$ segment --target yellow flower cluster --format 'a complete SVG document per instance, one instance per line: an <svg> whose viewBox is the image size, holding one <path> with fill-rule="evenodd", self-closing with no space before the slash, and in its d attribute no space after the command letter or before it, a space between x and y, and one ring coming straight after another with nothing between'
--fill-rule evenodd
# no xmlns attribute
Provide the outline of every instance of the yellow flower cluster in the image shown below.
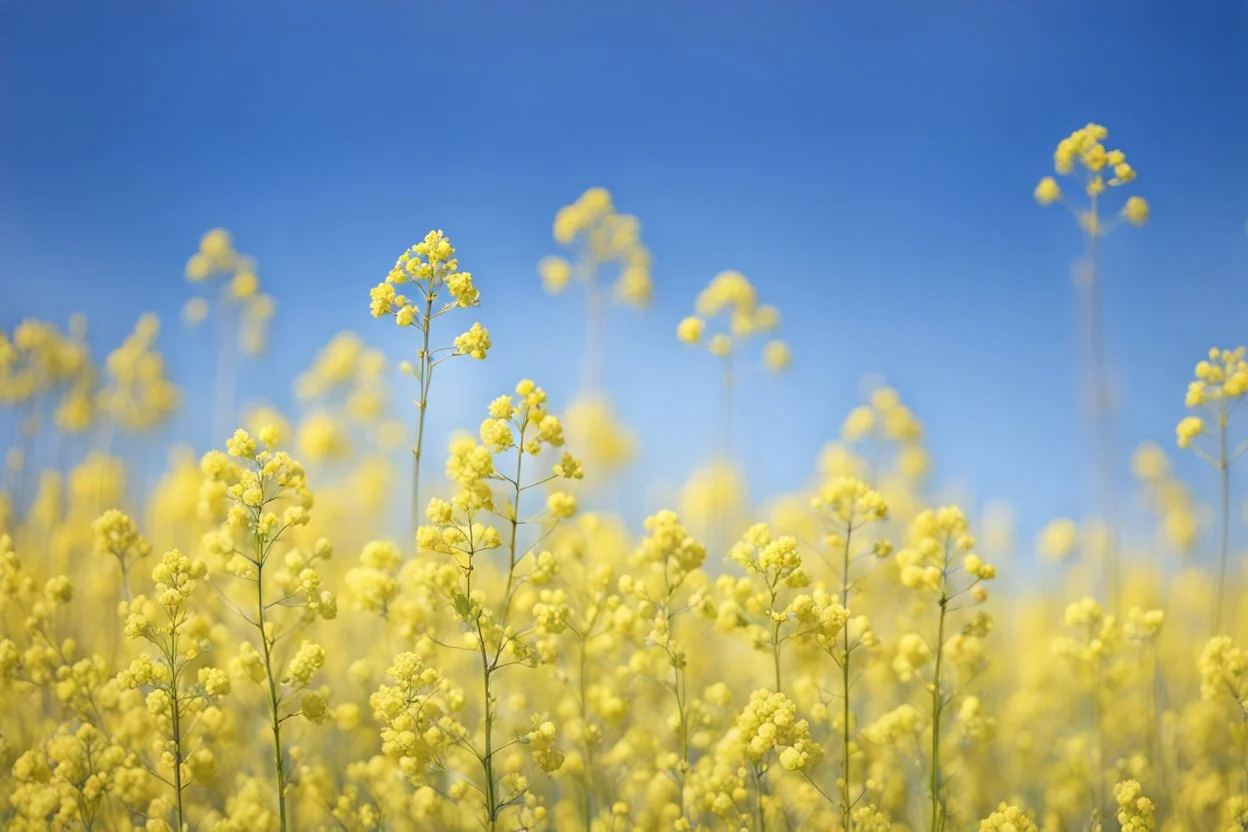
<svg viewBox="0 0 1248 832"><path fill-rule="evenodd" d="M225 278L222 292L224 299L236 308L240 318L239 343L248 354L257 355L266 347L267 325L276 310L272 296L262 293L255 260L235 249L231 234L226 229L218 228L209 231L201 238L198 249L187 262L185 271L187 279L196 284L205 283L216 276ZM211 306L206 298L196 297L188 301L183 310L183 318L189 325L196 325L204 320Z"/></svg>
<svg viewBox="0 0 1248 832"><path fill-rule="evenodd" d="M575 279L588 283L592 294L596 294L602 279L601 272L604 266L615 266L618 270L612 292L622 302L639 307L646 305L651 297L650 254L640 239L640 224L636 217L616 212L610 193L602 188L591 188L583 193L575 202L559 209L554 219L553 235L556 243L577 248L578 256L576 262L553 256L544 258L537 268L544 287L551 294L559 294Z"/></svg>
<svg viewBox="0 0 1248 832"><path fill-rule="evenodd" d="M713 355L728 359L755 335L775 333L780 326L780 313L775 307L759 303L756 290L745 276L735 270L718 273L696 298L695 307L696 315L684 318L677 327L677 338L685 344L704 344ZM789 348L783 341L773 339L764 344L762 354L764 367L776 373L787 368L791 360ZM708 322L722 314L727 316L727 331L707 335Z"/></svg>
<svg viewBox="0 0 1248 832"><path fill-rule="evenodd" d="M1054 153L1054 170L1060 175L1074 177L1091 201L1090 209L1084 211L1074 210L1084 230L1091 236L1102 236L1112 228L1100 224L1096 200L1110 187L1119 187L1135 181L1136 173L1121 150L1107 150L1103 143L1108 135L1107 128L1091 123L1060 141ZM1143 226L1149 218L1149 205L1141 196L1128 196L1120 215L1133 225ZM1062 199L1061 188L1053 177L1044 177L1034 191L1035 200L1044 207Z"/></svg>
<svg viewBox="0 0 1248 832"><path fill-rule="evenodd" d="M1114 785L1114 794L1119 808L1116 817L1123 832L1146 832L1155 828L1154 814L1155 808L1151 800L1143 795L1139 781L1127 780Z"/></svg>
<svg viewBox="0 0 1248 832"><path fill-rule="evenodd" d="M122 427L130 431L151 430L170 416L181 403L181 391L166 377L164 358L152 348L160 327L156 316L148 314L140 318L133 332L118 348L108 355L106 363L108 382L100 394L100 409Z"/></svg>
<svg viewBox="0 0 1248 832"><path fill-rule="evenodd" d="M106 360L94 363L84 320L21 323L0 337L0 403L12 408L15 429L0 494L0 826L9 829L415 832L421 830L899 830L1242 829L1248 821L1248 659L1232 480L1234 412L1248 388L1244 351L1216 349L1197 367L1179 440L1214 464L1222 489L1211 498L1151 443L1132 456L1134 498L1117 519L1057 518L1037 535L1038 562L1013 563L1015 528L1004 512L978 501L936 508L948 493L924 445L924 424L893 387L874 386L846 418L829 421L834 439L810 460L811 479L763 501L724 424L723 457L671 492L593 481L597 463L619 466L642 441L621 426L591 357L579 395L524 380L487 403L472 431L451 436L446 457L420 495L420 451L432 369L457 354L483 358L493 346L479 323L453 339L429 341L435 318L483 300L445 235L435 231L403 254L371 298L372 312L423 332L402 363L347 331L335 335L293 382L290 413L261 402L235 412L232 317L225 317L214 411L226 444L201 456L181 446L158 472L154 450L179 403L148 315ZM555 239L573 253L539 266L549 290L584 278L590 291L587 357L602 334L603 289L636 306L650 295L650 262L636 223L595 188L557 215ZM750 282L732 271L712 280L678 334L721 355L729 397L745 346L780 323ZM1087 195L1089 243L1108 230L1095 207L1136 173L1092 125L1061 143L1055 166ZM261 297L253 263L220 231L207 234L187 271L196 283L223 275L227 315ZM392 410L401 396L391 366L420 383L410 511L390 513L409 493L390 457L409 433ZM1126 565L1119 591L1106 597L1106 561L1116 549ZM787 347L771 345L761 355L773 367L787 363ZM1127 200L1124 220L1143 221L1146 203ZM1054 179L1037 189L1042 203L1062 198ZM1220 527L1221 569L1205 562ZM261 392L272 403L287 400L270 382ZM989 598L998 570L1012 582ZM552 403L574 402L561 420Z"/></svg>

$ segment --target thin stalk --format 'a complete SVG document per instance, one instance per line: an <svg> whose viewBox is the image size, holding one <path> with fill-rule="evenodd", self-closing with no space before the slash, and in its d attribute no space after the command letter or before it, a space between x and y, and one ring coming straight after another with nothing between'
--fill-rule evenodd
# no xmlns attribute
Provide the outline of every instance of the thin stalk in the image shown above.
<svg viewBox="0 0 1248 832"><path fill-rule="evenodd" d="M941 596L939 602L939 619L933 682L932 687L932 730L929 787L931 801L930 812L930 832L938 832L943 822L940 797L941 781L941 761L940 756L941 724L944 701L941 686L941 674L943 658L944 633L949 600L947 588L948 566L948 544L946 544L945 565L942 571Z"/></svg>
<svg viewBox="0 0 1248 832"><path fill-rule="evenodd" d="M686 701L686 686L681 665L677 662L671 646L674 638L675 617L676 613L672 605L678 586L673 586L669 578L669 566L665 563L664 576L666 595L663 610L667 625L668 644L666 648L673 667L673 686L672 691L678 708L680 757L678 785L680 794L681 818L685 817L685 787L689 755L688 727Z"/></svg>
<svg viewBox="0 0 1248 832"><path fill-rule="evenodd" d="M723 455L725 462L730 462L732 457L733 429L733 420L732 415L735 380L731 355L724 356L723 393L724 391Z"/></svg>
<svg viewBox="0 0 1248 832"><path fill-rule="evenodd" d="M481 760L485 782L486 816L486 827L489 832L495 832L501 809L495 775L493 757L494 753L493 734L495 715L491 687L492 676L498 669L498 654L491 659L488 652L479 613L477 629L481 659L484 702L484 751ZM515 477L512 483L514 494L510 508L509 564L503 610L499 623L504 630L512 595L518 551L517 547L518 535L520 499L523 490L521 483L524 452L524 437L528 422L527 415L519 427L519 438L516 445L516 460ZM466 579L466 596L471 599L471 578L472 572L470 567Z"/></svg>
<svg viewBox="0 0 1248 832"><path fill-rule="evenodd" d="M1227 445L1228 410L1225 397L1220 402L1218 417L1219 445L1219 457L1218 462L1220 490L1220 546L1218 580L1215 592L1215 601L1211 635L1216 635L1223 630L1223 621L1229 548L1230 521L1229 460Z"/></svg>
<svg viewBox="0 0 1248 832"><path fill-rule="evenodd" d="M510 510L509 566L505 597L509 608L514 578L514 572L517 560L517 543L519 520L520 499L522 491L521 485L522 465L525 453L524 446L525 434L528 422L527 412L519 427L519 438L516 445L516 463L513 484L515 490Z"/></svg>
<svg viewBox="0 0 1248 832"><path fill-rule="evenodd" d="M674 689L677 702L679 719L680 771L679 783L680 793L681 817L685 817L685 785L689 754L688 727L686 710L684 677L680 668L674 665L673 669L674 679Z"/></svg>
<svg viewBox="0 0 1248 832"><path fill-rule="evenodd" d="M183 750L181 723L181 699L179 691L179 681L180 669L177 662L178 652L178 638L177 627L173 626L171 630L170 657L170 669L171 673L170 686L173 743L174 747L174 787L176 799L176 815L179 832L185 828L185 815L183 795L184 787L182 778Z"/></svg>
<svg viewBox="0 0 1248 832"><path fill-rule="evenodd" d="M274 750L273 758L278 790L280 829L284 832L288 829L286 802L287 783L282 750L280 709L280 696L278 688L278 682L273 669L272 655L273 645L267 634L263 585L263 558L257 558L257 626L260 631L269 697L268 701ZM263 554L263 543L258 540L259 552Z"/></svg>
<svg viewBox="0 0 1248 832"><path fill-rule="evenodd" d="M756 802L755 806L756 818L756 832L766 832L766 822L763 804L763 789L762 774L756 764L751 766L756 788Z"/></svg>
<svg viewBox="0 0 1248 832"><path fill-rule="evenodd" d="M1121 600L1121 579L1117 535L1116 451L1114 445L1114 428L1109 395L1100 299L1099 258L1098 243L1100 233L1097 197L1091 196L1092 229L1087 232L1088 246L1087 272L1084 286L1087 310L1088 341L1090 370L1090 400L1096 448L1098 486L1107 535L1106 550L1105 579L1110 608L1117 611Z"/></svg>
<svg viewBox="0 0 1248 832"><path fill-rule="evenodd" d="M218 321L217 335L218 341L215 387L214 443L230 433L230 422L233 418L234 396L236 389L236 342L231 325L232 310L228 303L218 300L216 309ZM114 427L110 426L109 446L111 447L112 431Z"/></svg>
<svg viewBox="0 0 1248 832"><path fill-rule="evenodd" d="M591 270L588 276L588 309L585 353L583 358L581 386L583 391L596 391L601 388L603 371L603 355L604 351L606 306L603 296L603 291L597 280L596 270Z"/></svg>
<svg viewBox="0 0 1248 832"><path fill-rule="evenodd" d="M1097 750L1093 773L1092 794L1094 805L1094 812L1099 814L1105 805L1104 780L1102 767L1105 756L1104 744L1102 705L1100 700L1101 686L1101 672L1099 658L1094 666L1093 687L1091 697L1093 724Z"/></svg>
<svg viewBox="0 0 1248 832"><path fill-rule="evenodd" d="M843 694L843 728L842 733L843 779L841 791L844 832L852 832L852 823L850 787L851 762L850 749L851 725L850 680L850 650L848 621L843 628L843 653L841 662ZM841 585L842 607L848 610L850 555L850 550L853 526L852 515L846 525L846 535L842 561Z"/></svg>
<svg viewBox="0 0 1248 832"><path fill-rule="evenodd" d="M579 699L582 730L585 736L586 768L585 790L583 811L586 832L591 832L595 809L596 787L594 773L595 769L592 742L589 736L588 705L587 700L587 677L588 671L587 638L582 634L579 662Z"/></svg>
<svg viewBox="0 0 1248 832"><path fill-rule="evenodd" d="M491 679L493 671L487 652L483 635L479 639L483 673L483 690L485 703L484 750L482 762L486 788L485 790L487 817L487 829L492 832L496 829L498 814L498 803L493 765L493 749L492 734L494 717L491 690ZM480 625L478 621L478 629L480 635Z"/></svg>
<svg viewBox="0 0 1248 832"><path fill-rule="evenodd" d="M777 693L782 693L781 656L780 621L776 620L775 609L777 591L772 587L770 608L772 621L772 640L775 689Z"/></svg>
<svg viewBox="0 0 1248 832"><path fill-rule="evenodd" d="M1162 697L1161 686L1162 682L1159 649L1155 641L1151 646L1152 670L1151 701L1153 714L1153 732L1156 744L1155 748L1161 791L1173 807L1174 801L1169 785L1168 765L1168 754L1164 733L1165 728L1161 705Z"/></svg>
<svg viewBox="0 0 1248 832"><path fill-rule="evenodd" d="M411 535L413 542L413 554L419 554L415 543L421 515L420 496L420 471L427 406L433 366L429 350L429 341L434 295L431 290L426 292L426 306L422 322L422 346L420 356L420 397L417 404L418 408L417 434L413 454L411 525Z"/></svg>

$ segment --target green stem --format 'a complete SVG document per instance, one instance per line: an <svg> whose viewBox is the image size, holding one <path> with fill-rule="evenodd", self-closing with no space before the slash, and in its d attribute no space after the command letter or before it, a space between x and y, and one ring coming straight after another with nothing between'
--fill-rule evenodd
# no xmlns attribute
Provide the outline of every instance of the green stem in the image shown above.
<svg viewBox="0 0 1248 832"><path fill-rule="evenodd" d="M1230 522L1229 461L1227 449L1227 430L1228 414L1226 400L1222 399L1218 416L1219 446L1220 513L1220 547L1218 581L1215 590L1215 603L1212 624L1212 635L1216 635L1223 630L1223 619L1226 588L1226 576L1228 563Z"/></svg>
<svg viewBox="0 0 1248 832"><path fill-rule="evenodd" d="M522 467L524 455L524 438L528 423L527 412L519 427L519 438L516 444L516 463L513 484L514 492L510 508L510 532L508 550L509 563L502 616L500 621L501 625L505 627L513 596L512 591L515 581L515 569L518 558L518 549L517 545L519 520L520 500L523 489L521 485Z"/></svg>
<svg viewBox="0 0 1248 832"><path fill-rule="evenodd" d="M851 798L850 793L851 760L850 751L851 721L850 686L850 650L848 621L843 629L842 679L843 689L843 721L842 742L843 764L842 801L843 827L846 832L852 832ZM842 607L848 610L850 552L853 525L851 516L846 526L846 535L842 563Z"/></svg>
<svg viewBox="0 0 1248 832"><path fill-rule="evenodd" d="M176 803L177 831L182 832L185 827L185 816L183 795L184 787L182 777L183 753L183 742L181 726L181 702L179 690L179 681L180 669L177 662L178 652L178 634L176 626L171 628L170 659L170 668L171 674L169 695L171 699L172 733L174 748L174 784Z"/></svg>
<svg viewBox="0 0 1248 832"><path fill-rule="evenodd" d="M579 699L582 730L585 740L586 765L585 769L584 798L583 812L586 832L591 832L595 809L596 787L593 743L589 730L589 719L587 697L587 686L588 662L586 637L582 634L579 662Z"/></svg>
<svg viewBox="0 0 1248 832"><path fill-rule="evenodd" d="M260 556L257 560L257 624L261 637L269 698L269 710L274 750L273 757L278 789L280 828L282 832L286 832L288 824L287 820L286 799L287 782L282 749L279 684L273 669L272 655L273 645L268 636L265 618L266 606L264 602L263 581L264 558ZM263 540L257 538L258 553L263 553Z"/></svg>
<svg viewBox="0 0 1248 832"><path fill-rule="evenodd" d="M756 764L751 766L756 788L756 802L755 806L756 818L756 832L766 832L766 821L763 803L763 787L762 774Z"/></svg>
<svg viewBox="0 0 1248 832"><path fill-rule="evenodd" d="M493 766L493 746L492 733L494 716L491 689L492 670L479 621L478 628L482 661L484 704L485 708L484 725L484 753L482 761L485 784L485 790L487 817L487 829L492 832L496 829L498 814L498 801Z"/></svg>
<svg viewBox="0 0 1248 832"><path fill-rule="evenodd" d="M940 749L942 713L944 704L941 688L941 675L945 624L948 604L947 591L942 578L941 598L939 604L940 609L934 675L932 690L932 733L930 775L929 788L931 801L930 818L930 832L938 832L942 821L940 796L941 782L941 768Z"/></svg>
<svg viewBox="0 0 1248 832"><path fill-rule="evenodd" d="M776 692L782 692L781 661L779 639L779 622L773 622L773 659L775 683Z"/></svg>
<svg viewBox="0 0 1248 832"><path fill-rule="evenodd" d="M776 604L778 593L777 586L780 578L777 576L775 583L769 583L770 601L768 613L772 621L772 635L771 639L773 658L775 689L777 693L782 693L781 657L780 622L776 617Z"/></svg>
<svg viewBox="0 0 1248 832"><path fill-rule="evenodd" d="M430 290L426 295L426 307L422 323L422 347L420 355L420 398L417 404L418 412L417 434L413 455L411 530L414 554L418 554L418 547L415 543L421 515L420 496L420 471L428 398L433 367L429 351L429 341L434 295Z"/></svg>
<svg viewBox="0 0 1248 832"><path fill-rule="evenodd" d="M1088 270L1085 287L1088 322L1088 338L1090 373L1090 399L1096 448L1098 483L1107 536L1106 557L1106 581L1110 608L1117 611L1121 601L1121 580L1117 536L1117 499L1115 470L1116 462L1112 416L1107 382L1108 378L1103 340L1103 328L1101 324L1098 246L1100 231L1096 196L1091 196L1092 230L1088 232Z"/></svg>
<svg viewBox="0 0 1248 832"><path fill-rule="evenodd" d="M1101 695L1101 672L1100 659L1096 659L1093 669L1093 689L1091 695L1093 726L1096 742L1096 756L1093 772L1094 780L1092 786L1094 806L1094 812L1099 814L1105 806L1106 800L1104 789L1103 763L1105 759L1105 749ZM1095 633L1090 631L1089 636L1089 642L1095 637Z"/></svg>

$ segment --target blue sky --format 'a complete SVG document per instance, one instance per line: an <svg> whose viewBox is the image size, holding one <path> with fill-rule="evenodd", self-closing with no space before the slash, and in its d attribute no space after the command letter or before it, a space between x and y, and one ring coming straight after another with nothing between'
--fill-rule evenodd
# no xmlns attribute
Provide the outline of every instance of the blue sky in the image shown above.
<svg viewBox="0 0 1248 832"><path fill-rule="evenodd" d="M1054 514L1082 514L1090 498L1077 373L1077 310L1069 273L1081 243L1069 215L1036 207L1030 194L1060 138L1091 119L1106 124L1140 174L1137 191L1154 205L1148 227L1116 231L1104 246L1106 327L1124 398L1123 450L1146 438L1170 445L1190 367L1210 345L1244 342L1248 303L1248 8L1241 3L1084 3L916 2L352 3L0 0L0 323L87 311L100 351L116 343L143 309L171 320L162 341L193 401L206 401L208 341L171 323L189 292L181 268L205 229L228 226L279 303L273 352L244 379L245 391L287 399L272 379L289 379L333 332L354 328L397 359L414 348L408 335L367 317L367 292L404 248L433 226L450 233L484 294L479 318L495 332L495 356L447 375L434 435L477 420L485 403L523 374L538 378L559 402L574 392L582 334L575 300L541 295L533 264L549 252L552 213L592 184L611 188L621 209L638 215L655 260L656 303L646 314L612 313L606 378L625 415L647 440L639 481L676 481L711 452L704 404L716 385L708 356L679 348L672 333L700 287L720 269L741 269L783 313L796 361L788 377L763 384L736 416L756 495L798 486L871 373L889 378L925 421L941 480L1014 504L1025 536ZM208 441L193 417L184 429Z"/></svg>

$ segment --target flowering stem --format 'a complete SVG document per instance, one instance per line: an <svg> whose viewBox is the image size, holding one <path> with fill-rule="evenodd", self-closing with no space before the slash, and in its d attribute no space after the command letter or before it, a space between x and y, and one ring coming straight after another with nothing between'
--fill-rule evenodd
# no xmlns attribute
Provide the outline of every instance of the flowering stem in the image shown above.
<svg viewBox="0 0 1248 832"><path fill-rule="evenodd" d="M772 636L774 673L776 693L782 692L781 664L780 647L780 638L779 634L780 622L775 620L775 615L773 611L773 629ZM772 605L774 610L774 595Z"/></svg>
<svg viewBox="0 0 1248 832"><path fill-rule="evenodd" d="M1226 577L1229 547L1229 460L1227 448L1227 432L1228 410L1225 398L1222 398L1218 412L1219 452L1220 509L1221 515L1219 568L1217 585L1215 591L1215 600L1211 635L1216 635L1222 630L1223 624L1222 620L1226 587Z"/></svg>
<svg viewBox="0 0 1248 832"><path fill-rule="evenodd" d="M762 773L757 765L752 765L751 768L756 787L756 803L755 807L756 815L756 828L757 832L766 832L766 822L763 801L763 788Z"/></svg>
<svg viewBox="0 0 1248 832"><path fill-rule="evenodd" d="M420 354L420 397L418 403L418 414L416 442L413 451L413 480L411 526L411 532L415 554L419 552L415 542L421 514L420 499L420 470L427 406L433 366L429 350L429 340L434 294L429 290L426 294L426 307L422 321L422 346Z"/></svg>
<svg viewBox="0 0 1248 832"><path fill-rule="evenodd" d="M1093 670L1093 687L1091 698L1094 733L1096 738L1096 756L1093 773L1092 795L1094 803L1093 812L1099 815L1105 804L1103 762L1105 758L1104 739L1101 694L1101 674L1100 659L1098 658Z"/></svg>
<svg viewBox="0 0 1248 832"><path fill-rule="evenodd" d="M850 656L849 627L847 621L843 628L843 653L841 661L843 693L843 727L842 731L843 779L841 790L843 821L844 832L852 832L850 785L851 762L850 751L851 719L850 690ZM850 549L853 528L852 515L846 526L846 535L842 561L842 607L848 610Z"/></svg>
<svg viewBox="0 0 1248 832"><path fill-rule="evenodd" d="M681 816L685 817L685 782L688 765L688 727L686 709L684 676L680 667L674 666L674 690L677 703L679 720L680 768L679 786L680 794Z"/></svg>
<svg viewBox="0 0 1248 832"><path fill-rule="evenodd" d="M585 353L583 359L581 386L583 390L595 391L600 388L602 379L603 345L605 338L605 304L602 295L602 289L598 282L595 270L591 270L589 276L587 328Z"/></svg>
<svg viewBox="0 0 1248 832"><path fill-rule="evenodd" d="M487 829L491 832L495 831L498 812L496 788L493 767L493 752L492 733L494 716L492 703L491 684L492 670L479 621L478 626L483 675L483 689L485 704L484 731L484 753L482 762L486 788L485 792L487 817Z"/></svg>
<svg viewBox="0 0 1248 832"><path fill-rule="evenodd" d="M218 344L214 401L216 408L214 419L214 436L227 435L233 415L234 394L236 389L235 366L236 340L233 336L231 324L231 310L228 304L221 302L218 306ZM110 425L109 446L115 425Z"/></svg>
<svg viewBox="0 0 1248 832"><path fill-rule="evenodd" d="M673 607L673 601L679 584L673 585L669 577L669 567L665 563L664 572L664 579L666 587L666 598L662 609L667 627L666 636L667 640L666 649L673 668L673 692L678 710L680 755L678 785L680 795L681 817L685 817L685 784L688 767L688 727L686 707L686 686L684 680L683 665L684 659L673 650L675 617L676 611Z"/></svg>
<svg viewBox="0 0 1248 832"><path fill-rule="evenodd" d="M514 479L512 483L514 487L514 494L510 509L509 566L505 596L506 602L502 624L505 626L506 613L511 601L514 578L514 572L517 560L517 540L519 520L520 499L523 489L521 485L522 465L525 452L524 447L524 440L528 422L527 411L519 426L519 438L516 445L516 452L517 456Z"/></svg>
<svg viewBox="0 0 1248 832"><path fill-rule="evenodd" d="M257 588L257 613L256 626L260 632L269 698L269 711L274 749L274 764L278 790L280 828L283 832L287 830L286 794L287 784L282 750L279 685L273 670L272 656L273 644L268 635L265 614L266 607L263 589L264 543L262 537L257 536L256 582Z"/></svg>
<svg viewBox="0 0 1248 832"><path fill-rule="evenodd" d="M179 680L180 670L177 658L179 654L178 647L178 622L172 620L171 624L169 657L170 681L168 694L171 700L172 734L174 749L174 787L176 803L177 830L184 830L184 808L183 795L184 787L182 779L183 749L181 722L181 701L179 691Z"/></svg>
<svg viewBox="0 0 1248 832"><path fill-rule="evenodd" d="M946 546L945 564L942 570L941 593L939 603L939 618L933 681L931 686L932 702L932 730L929 789L931 802L930 827L931 832L938 832L943 821L941 809L940 793L941 787L941 761L940 756L941 724L944 702L941 687L941 676L945 626L949 600L947 583L948 575L948 546Z"/></svg>
<svg viewBox="0 0 1248 832"><path fill-rule="evenodd" d="M1090 207L1091 227L1087 232L1088 247L1087 273L1083 276L1088 332L1090 400L1096 447L1098 486L1107 535L1106 548L1106 581L1110 607L1117 610L1120 600L1120 569L1117 547L1117 501L1115 469L1116 459L1104 347L1100 303L1098 240L1101 233L1095 194Z"/></svg>
<svg viewBox="0 0 1248 832"><path fill-rule="evenodd" d="M585 634L580 634L579 681L580 714L583 733L585 737L586 764L586 777L584 785L584 819L586 832L592 829L596 794L596 787L594 775L595 769L592 738L589 733L588 706L587 698L588 652L587 638Z"/></svg>

